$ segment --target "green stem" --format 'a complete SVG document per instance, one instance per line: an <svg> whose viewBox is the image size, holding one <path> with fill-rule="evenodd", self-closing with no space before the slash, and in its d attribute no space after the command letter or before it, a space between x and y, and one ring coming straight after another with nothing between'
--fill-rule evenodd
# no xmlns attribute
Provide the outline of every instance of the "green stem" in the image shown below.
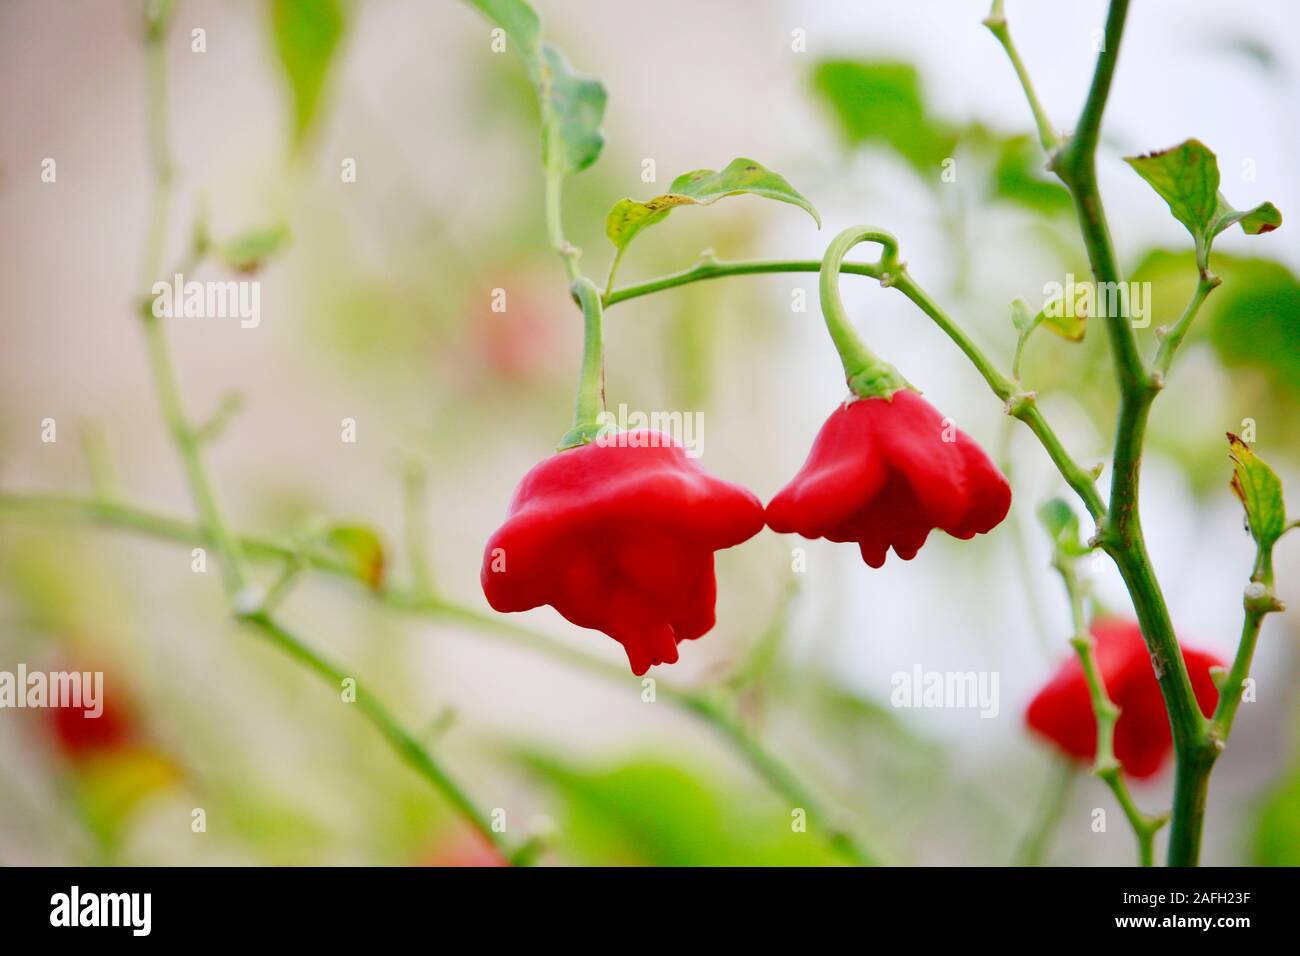
<svg viewBox="0 0 1300 956"><path fill-rule="evenodd" d="M792 808L802 808L813 821L824 829L831 845L860 866L880 866L879 858L848 833L830 825L831 816L802 784L798 777L761 745L741 723L710 699L698 694L691 694L682 700L687 709L708 723L725 738L729 740L761 778L791 803Z"/></svg>
<svg viewBox="0 0 1300 956"><path fill-rule="evenodd" d="M559 451L593 442L605 425L604 362L601 296L593 283L585 277L580 277L573 285L573 294L581 306L584 318L584 344L572 426L558 445Z"/></svg>
<svg viewBox="0 0 1300 956"><path fill-rule="evenodd" d="M606 303L610 297L613 291L613 287L618 269L627 250L628 246L625 244L618 248L611 261L607 275L604 291L601 296L602 304Z"/></svg>
<svg viewBox="0 0 1300 956"><path fill-rule="evenodd" d="M1022 421L1037 437L1062 476L1079 497L1093 518L1099 522L1105 517L1106 507L1097 487L1093 475L1081 467L1068 452L1039 409L1034 394L1020 391L1017 384L999 370L963 329L918 286L903 266L892 284L937 324L967 357L980 373L992 390L1006 405L1008 414Z"/></svg>
<svg viewBox="0 0 1300 956"><path fill-rule="evenodd" d="M823 261L814 259L781 259L725 262L708 257L688 269L609 292L602 299L606 308L625 301L699 281L741 275L779 273L803 273L820 272ZM842 263L840 272L879 278L881 269L877 263Z"/></svg>
<svg viewBox="0 0 1300 956"><path fill-rule="evenodd" d="M882 285L897 267L897 241L892 235L870 226L855 226L842 231L828 246L823 259L819 279L820 304L826 325L841 359L849 389L862 398L889 397L896 391L910 386L894 367L877 356L867 347L850 322L839 289L841 266L848 251L861 242L875 242L882 245L880 263Z"/></svg>
<svg viewBox="0 0 1300 956"><path fill-rule="evenodd" d="M957 323L953 320L916 284L902 264L897 264L895 272L889 273L892 286L902 292L927 314L972 362L997 396L1007 404L1008 412L1026 424L1039 440L1069 485L1079 496L1094 519L1100 520L1106 514L1106 506L1097 489L1094 477L1074 461L1038 408L1032 394L1019 392L1016 384L999 370ZM727 262L707 259L688 269L617 290L605 298L606 306L696 282L731 276L757 274L820 272L822 263L817 260L780 259ZM881 263L842 263L839 272L881 279L886 273Z"/></svg>
<svg viewBox="0 0 1300 956"><path fill-rule="evenodd" d="M1178 321L1164 334L1154 362L1154 378L1156 386L1162 386L1168 374L1174 355L1183 341L1207 297L1222 281L1220 277L1202 272L1192 297Z"/></svg>
<svg viewBox="0 0 1300 956"><path fill-rule="evenodd" d="M321 675L341 681L342 673L274 621L261 606L250 608L244 594L247 580L242 547L223 521L212 483L203 464L199 435L186 416L175 370L167 345L161 319L148 307L141 309L149 357L163 415L184 468L190 491L200 518L200 536L216 548L222 566L227 595L236 616L254 627L272 642ZM146 44L149 60L149 119L155 171L155 215L146 246L144 269L147 287L161 266L162 240L166 230L166 198L170 185L170 155L167 133L165 42L167 12L147 19ZM412 764L508 859L512 857L499 834L411 735L402 730L379 701L367 698L362 710L408 763ZM299 560L296 551L291 548L287 561Z"/></svg>
<svg viewBox="0 0 1300 956"><path fill-rule="evenodd" d="M283 562L300 559L316 570L360 585L366 594L397 611L470 626L484 635L533 652L599 678L627 686L627 669L572 648L496 614L487 614L452 601L411 590L387 587L377 593L352 564L310 549L304 552L290 544L259 536L244 535L238 538L243 552L253 560ZM181 544L203 543L207 539L203 527L122 503L69 495L0 493L0 516L48 521L87 522ZM695 716L735 746L738 754L756 774L795 806L802 806L819 820L830 820L789 770L757 740L748 736L742 746L737 734L743 732L715 703L697 692L678 689L663 681L656 681L656 692L661 698ZM832 836L848 858L859 862L877 859L859 840L841 832Z"/></svg>
<svg viewBox="0 0 1300 956"><path fill-rule="evenodd" d="M576 282L580 277L579 263L580 251L567 240L564 234L562 210L563 174L549 169L546 174L545 199L545 212L548 236L550 243L564 263L570 283Z"/></svg>
<svg viewBox="0 0 1300 956"><path fill-rule="evenodd" d="M409 459L402 468L403 496L403 516L406 550L410 562L413 588L417 594L433 594L433 582L432 567L427 546L428 522L428 474L423 464Z"/></svg>
<svg viewBox="0 0 1300 956"><path fill-rule="evenodd" d="M1221 749L1226 746L1242 697L1243 687L1248 677L1263 620L1268 614L1283 610L1283 606L1275 595L1272 551L1270 547L1257 547L1257 554L1249 585L1243 597L1244 616L1240 641L1230 670L1219 683L1219 699L1211 721L1210 736L1216 747Z"/></svg>
<svg viewBox="0 0 1300 956"><path fill-rule="evenodd" d="M1109 288L1120 288L1121 278L1096 177L1096 154L1102 118L1117 63L1129 0L1111 0L1103 40L1089 92L1074 132L1055 154L1049 158L1050 165L1071 193L1095 281ZM1122 388L1128 393L1147 387L1147 375L1137 348L1134 332L1129 320L1126 297L1119 296L1117 314L1107 317L1106 325Z"/></svg>
<svg viewBox="0 0 1300 956"><path fill-rule="evenodd" d="M464 789L432 758L418 738L404 727L381 700L364 689L351 675L316 651L265 613L257 612L245 616L241 619L258 631L273 644L340 691L348 679L354 680L355 702L359 710L380 732L403 761L434 786L462 816L490 842L503 859L517 864L516 852L499 832L495 831L490 820L475 804Z"/></svg>
<svg viewBox="0 0 1300 956"><path fill-rule="evenodd" d="M1050 152L1058 147L1061 141L1037 95L1027 70L1012 40L1003 8L1003 0L994 0L990 13L983 22L1000 43L1013 67L1031 109L1038 131L1040 141L1045 151Z"/></svg>
<svg viewBox="0 0 1300 956"><path fill-rule="evenodd" d="M1153 866L1155 836L1168 819L1167 815L1147 815L1140 810L1132 798L1113 748L1114 729L1121 712L1109 697L1096 655L1095 640L1087 629L1083 605L1083 588L1075 569L1074 559L1063 554L1058 549L1053 564L1062 578L1070 602L1073 630L1070 642L1078 657L1087 683L1096 725L1096 743L1092 773L1106 783L1120 805L1137 841L1140 866Z"/></svg>
<svg viewBox="0 0 1300 956"><path fill-rule="evenodd" d="M1117 420L1110 503L1095 540L1116 563L1128 589L1158 678L1170 721L1178 765L1168 857L1169 865L1194 865L1197 861L1209 770L1216 754L1209 738L1207 723L1199 710L1162 594L1147 553L1138 512L1140 463L1148 414L1161 377L1149 374L1139 354L1125 299L1120 295L1118 314L1107 316L1105 322L1120 390L1120 408ZM1096 154L1103 114L1114 76L1128 9L1128 0L1111 0L1101 48L1087 98L1073 134L1049 158L1049 164L1070 191L1095 282L1101 287L1121 288L1121 278L1096 177Z"/></svg>
<svg viewBox="0 0 1300 956"><path fill-rule="evenodd" d="M162 319L146 306L141 311L151 369L164 419L182 462L192 497L207 535L219 552L228 597L232 598L244 588L245 578L240 551L224 525L213 487L203 466L199 438L185 415L176 373L162 328ZM143 301L161 269L173 166L169 144L165 44L171 8L166 5L152 12L146 3L146 39L149 141L154 177L153 213L143 256Z"/></svg>

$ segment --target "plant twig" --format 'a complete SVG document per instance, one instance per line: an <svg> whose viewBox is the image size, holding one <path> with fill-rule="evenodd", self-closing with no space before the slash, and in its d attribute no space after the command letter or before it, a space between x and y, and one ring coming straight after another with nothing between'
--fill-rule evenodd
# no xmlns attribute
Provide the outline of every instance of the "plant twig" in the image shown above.
<svg viewBox="0 0 1300 956"><path fill-rule="evenodd" d="M871 263L842 263L839 272L883 280L900 291L929 316L972 362L998 398L1007 404L1008 413L1024 422L1039 440L1069 485L1079 496L1094 519L1100 520L1106 514L1106 507L1092 475L1074 461L1039 409L1032 394L1021 392L1016 383L1002 373L962 328L912 279L904 264L896 264L893 272L887 272L881 262ZM812 272L820 272L821 260L761 260L726 262L707 258L689 269L615 291L606 297L607 306L689 283L734 275Z"/></svg>
<svg viewBox="0 0 1300 956"><path fill-rule="evenodd" d="M1138 509L1141 458L1150 406L1164 379L1160 366L1149 372L1139 354L1125 296L1119 295L1117 313L1104 318L1120 391L1109 506L1094 541L1116 562L1130 595L1154 666L1171 723L1177 766L1168 862L1172 865L1194 865L1198 859L1208 776L1217 753L1211 741L1208 724L1199 709L1162 593L1147 552ZM1120 289L1121 277L1096 177L1096 155L1102 119L1115 73L1129 0L1111 0L1100 50L1085 103L1073 133L1049 155L1049 166L1070 191L1095 282L1101 287ZM1200 304L1195 298L1186 322L1175 334L1174 342L1161 350L1168 361Z"/></svg>
<svg viewBox="0 0 1300 956"><path fill-rule="evenodd" d="M1218 681L1219 699L1210 724L1210 735L1214 746L1220 750L1226 746L1242 697L1244 684L1249 675L1251 664L1263 621L1268 614L1281 611L1285 608L1275 595L1272 547L1257 547L1256 557L1249 584L1243 596L1244 615L1241 636L1230 670Z"/></svg>
<svg viewBox="0 0 1300 956"><path fill-rule="evenodd" d="M241 543L226 527L202 457L202 438L186 417L177 378L160 318L148 306L140 309L153 376L163 415L183 465L190 491L200 518L200 536L217 550L227 594L234 615L319 675L339 685L345 674L272 618L249 586ZM161 266L172 165L167 129L165 41L171 6L158 10L146 4L146 49L149 62L149 124L155 175L154 212L146 243L143 272L147 289ZM400 726L380 700L358 693L358 705L399 754L421 774L508 860L515 856L512 849L445 770L428 754L416 737ZM285 561L298 560L292 551Z"/></svg>
<svg viewBox="0 0 1300 956"><path fill-rule="evenodd" d="M1063 555L1058 548L1052 565L1060 575L1068 595L1072 615L1073 633L1070 642L1079 659L1088 687L1096 724L1096 743L1092 773L1107 784L1122 808L1137 841L1140 866L1153 866L1155 836L1169 818L1168 814L1147 815L1138 808L1129 791L1113 749L1114 729L1121 712L1108 695L1096 655L1095 642L1086 625L1083 603L1083 588L1076 571L1074 559Z"/></svg>
<svg viewBox="0 0 1300 956"><path fill-rule="evenodd" d="M994 0L991 10L983 23L998 40L1002 46L1016 73L1033 115L1038 131L1040 141L1045 151L1050 152L1059 146L1061 141L1037 95L1027 70L1012 40L1003 8L1003 0Z"/></svg>
<svg viewBox="0 0 1300 956"><path fill-rule="evenodd" d="M472 627L481 634L540 655L596 677L626 686L629 679L625 668L577 650L500 615L485 613L442 597L390 586L376 592L351 564L311 548L302 551L289 544L261 536L241 535L238 540L245 555L255 561L288 562L298 558L318 571L356 583L390 609ZM203 527L126 504L71 495L0 492L0 516L41 520L83 522L140 533L150 537L182 544L203 543L206 539ZM688 712L720 734L759 777L795 806L803 807L816 822L833 819L785 764L707 695L697 691L680 689L663 680L656 680L656 696ZM869 865L880 859L859 838L831 826L826 837L852 861ZM415 740L416 735L402 731Z"/></svg>

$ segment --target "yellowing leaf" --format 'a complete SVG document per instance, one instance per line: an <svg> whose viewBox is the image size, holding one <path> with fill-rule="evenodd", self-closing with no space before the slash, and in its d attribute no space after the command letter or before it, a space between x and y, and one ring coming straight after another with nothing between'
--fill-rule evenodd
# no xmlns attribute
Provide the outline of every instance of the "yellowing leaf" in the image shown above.
<svg viewBox="0 0 1300 956"><path fill-rule="evenodd" d="M316 550L338 561L352 572L354 576L368 584L372 589L379 590L382 586L386 562L384 548L378 534L370 528L359 525L335 525L326 530L321 537Z"/></svg>
<svg viewBox="0 0 1300 956"><path fill-rule="evenodd" d="M1249 530L1257 545L1264 550L1269 550L1285 530L1286 520L1282 482L1270 467L1255 455L1249 445L1236 435L1229 433L1230 457L1235 468L1230 487L1243 505Z"/></svg>

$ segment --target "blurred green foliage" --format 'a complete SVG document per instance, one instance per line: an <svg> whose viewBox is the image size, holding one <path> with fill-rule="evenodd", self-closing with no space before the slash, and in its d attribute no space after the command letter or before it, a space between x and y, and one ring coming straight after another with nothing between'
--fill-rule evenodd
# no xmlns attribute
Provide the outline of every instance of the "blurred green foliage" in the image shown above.
<svg viewBox="0 0 1300 956"><path fill-rule="evenodd" d="M813 87L823 102L830 107L839 128L851 145L884 144L906 161L924 178L936 177L942 160L952 155L957 133L929 113L924 103L918 71L910 63L830 59L818 63L813 72Z"/></svg>
<svg viewBox="0 0 1300 956"><path fill-rule="evenodd" d="M581 769L553 758L529 757L528 766L556 793L564 812L564 824L555 846L567 860L587 865L720 866L770 866L825 865L845 862L829 848L815 821L807 821L806 833L793 830L791 813L771 806L772 801L756 800L754 793L695 769L653 757L634 758L608 770Z"/></svg>
<svg viewBox="0 0 1300 956"><path fill-rule="evenodd" d="M345 22L342 0L272 0L270 15L274 46L280 64L287 78L293 106L293 127L295 144L300 146L310 133L318 113L331 64L344 34Z"/></svg>
<svg viewBox="0 0 1300 956"><path fill-rule="evenodd" d="M1262 866L1300 866L1300 768L1290 772L1264 800L1256 820L1252 840L1252 863Z"/></svg>

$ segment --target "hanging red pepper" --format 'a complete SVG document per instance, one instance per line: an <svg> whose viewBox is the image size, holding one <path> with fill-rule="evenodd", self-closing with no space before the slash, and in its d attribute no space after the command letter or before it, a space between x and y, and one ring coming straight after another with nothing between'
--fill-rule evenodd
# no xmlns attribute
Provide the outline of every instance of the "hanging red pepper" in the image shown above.
<svg viewBox="0 0 1300 956"><path fill-rule="evenodd" d="M904 388L888 397L859 398L842 404L822 427L800 472L767 506L767 523L773 530L839 542L858 542L865 563L881 568L891 545L903 560L911 560L935 527L963 540L988 531L1004 518L1010 506L1010 487L982 450L916 393Z"/></svg>
<svg viewBox="0 0 1300 956"><path fill-rule="evenodd" d="M1092 622L1091 631L1096 641L1095 653L1102 681L1111 700L1121 710L1113 734L1113 753L1128 777L1147 778L1158 772L1172 750L1171 729L1162 696L1138 623L1117 619L1103 619ZM1025 715L1028 726L1077 761L1091 762L1096 748L1096 722L1084 670L1077 657L1071 656L1029 704ZM1182 652L1198 705L1205 716L1211 716L1219 695L1209 670L1223 664L1215 655L1184 647Z"/></svg>
<svg viewBox="0 0 1300 956"><path fill-rule="evenodd" d="M549 604L573 624L602 631L623 645L634 675L643 675L651 665L678 661L677 643L702 636L713 627L716 590L712 552L740 544L763 528L763 506L747 489L710 476L666 434L648 430L611 434L604 428L602 321L599 293L588 279L580 279L572 289L584 313L584 352L572 427L562 440L558 453L536 465L520 482L510 503L507 521L492 536L485 549L480 581L489 604L499 612L522 611Z"/></svg>
<svg viewBox="0 0 1300 956"><path fill-rule="evenodd" d="M840 234L829 246L820 271L821 306L831 337L840 355L851 394L823 425L800 472L767 506L766 522L773 530L841 542L857 542L867 565L881 567L891 546L904 561L912 559L934 528L964 540L993 529L1007 514L1011 498L1009 485L984 452L920 396L894 368L870 352L850 324L837 288L841 264L848 250L863 240L882 244L881 279L883 285L889 269L901 269L893 236L865 227L853 227Z"/></svg>
<svg viewBox="0 0 1300 956"><path fill-rule="evenodd" d="M713 552L745 542L763 527L762 505L748 490L708 475L668 435L643 429L561 451L537 465L520 481L510 505L508 521L488 540L480 579L489 604L499 612L522 611L549 604L573 624L602 631L624 645L633 673L642 676L651 665L678 661L677 643L704 635L713 626L716 589Z"/></svg>

